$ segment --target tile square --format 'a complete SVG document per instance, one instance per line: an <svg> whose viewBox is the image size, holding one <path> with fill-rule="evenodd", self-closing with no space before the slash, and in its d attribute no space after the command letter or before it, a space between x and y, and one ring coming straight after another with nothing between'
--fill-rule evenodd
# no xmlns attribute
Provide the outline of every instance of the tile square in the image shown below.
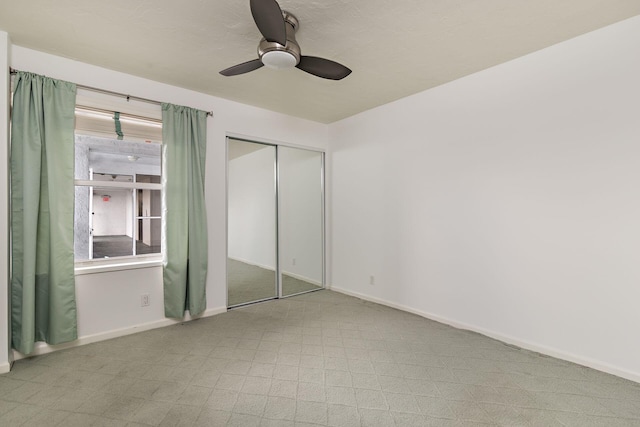
<svg viewBox="0 0 640 427"><path fill-rule="evenodd" d="M257 416L262 416L267 402L267 396L246 394L240 393L236 402L233 409L233 413L245 414Z"/></svg>
<svg viewBox="0 0 640 427"><path fill-rule="evenodd" d="M251 362L247 361L239 360L235 360L227 363L225 367L221 371L228 374L243 375L247 375L251 367Z"/></svg>
<svg viewBox="0 0 640 427"><path fill-rule="evenodd" d="M326 385L330 386L334 386L351 387L353 386L352 376L350 372L330 370L325 370L325 377Z"/></svg>
<svg viewBox="0 0 640 427"><path fill-rule="evenodd" d="M223 426L227 424L233 414L230 412L217 410L209 408L204 408L200 413L196 421L195 422L194 426L200 427Z"/></svg>
<svg viewBox="0 0 640 427"><path fill-rule="evenodd" d="M335 404L328 404L328 425L334 427L345 427L360 426L360 416L358 410L354 407Z"/></svg>
<svg viewBox="0 0 640 427"><path fill-rule="evenodd" d="M112 405L120 400L120 396L112 394L102 393L94 393L91 398L85 399L74 409L74 412L84 413L96 415L101 415L107 411Z"/></svg>
<svg viewBox="0 0 640 427"><path fill-rule="evenodd" d="M374 369L377 375L384 376L403 377L403 373L400 368L396 363L388 362L373 362Z"/></svg>
<svg viewBox="0 0 640 427"><path fill-rule="evenodd" d="M324 376L324 369L311 368L299 367L299 382L309 382L313 383L324 384L325 381Z"/></svg>
<svg viewBox="0 0 640 427"><path fill-rule="evenodd" d="M300 365L301 355L299 354L283 353L279 353L277 357L277 364L280 365L298 366Z"/></svg>
<svg viewBox="0 0 640 427"><path fill-rule="evenodd" d="M171 407L165 403L149 401L146 401L141 404L134 413L131 419L134 422L156 426L160 424L169 412Z"/></svg>
<svg viewBox="0 0 640 427"><path fill-rule="evenodd" d="M414 396L410 394L400 394L385 392L384 395L390 411L395 412L421 413L420 409Z"/></svg>
<svg viewBox="0 0 640 427"><path fill-rule="evenodd" d="M265 418L280 420L293 420L296 412L296 400L282 397L269 396L266 405L264 413Z"/></svg>
<svg viewBox="0 0 640 427"><path fill-rule="evenodd" d="M448 420L440 419L429 419L423 415L419 414L410 413L406 413L390 412L395 422L395 427L419 427L428 426L447 425L446 422Z"/></svg>
<svg viewBox="0 0 640 427"><path fill-rule="evenodd" d="M274 351L268 351L260 350L256 352L253 362L259 363L270 364L276 364L276 363L278 359L278 353Z"/></svg>
<svg viewBox="0 0 640 427"><path fill-rule="evenodd" d="M297 395L297 399L300 401L305 401L326 402L326 395L325 390L323 385L315 383L309 383L301 382L298 384Z"/></svg>
<svg viewBox="0 0 640 427"><path fill-rule="evenodd" d="M265 377L269 378L273 377L274 371L276 365L270 364L258 363L254 362L251 366L248 375L256 377Z"/></svg>
<svg viewBox="0 0 640 427"><path fill-rule="evenodd" d="M376 390L362 389L355 389L356 400L358 408L389 410L389 406L386 401L384 394L380 391Z"/></svg>
<svg viewBox="0 0 640 427"><path fill-rule="evenodd" d="M411 394L413 393L407 382L404 378L391 376L378 376L378 382L382 391L396 393L407 394Z"/></svg>
<svg viewBox="0 0 640 427"><path fill-rule="evenodd" d="M225 374L221 374L219 379L215 386L215 388L219 389L223 389L236 391L240 391L245 381L246 377L241 375Z"/></svg>
<svg viewBox="0 0 640 427"><path fill-rule="evenodd" d="M368 389L375 390L380 390L381 387L378 381L378 377L372 374L352 373L352 383L354 388Z"/></svg>
<svg viewBox="0 0 640 427"><path fill-rule="evenodd" d="M328 386L325 390L328 403L338 404L348 406L357 406L355 395L355 389L348 387L338 387Z"/></svg>
<svg viewBox="0 0 640 427"><path fill-rule="evenodd" d="M295 420L297 422L326 425L328 420L328 409L326 403L297 401Z"/></svg>
<svg viewBox="0 0 640 427"><path fill-rule="evenodd" d="M9 410L0 416L0 421L2 425L10 426L26 424L29 424L26 422L38 416L43 410L43 408L38 406L19 403L15 403L15 405ZM87 417L91 417L93 415L87 415Z"/></svg>
<svg viewBox="0 0 640 427"><path fill-rule="evenodd" d="M334 358L347 359L345 349L341 346L337 347L335 346L325 345L323 348L323 355L326 357L330 358Z"/></svg>
<svg viewBox="0 0 640 427"><path fill-rule="evenodd" d="M384 427L393 426L395 422L391 414L387 411L372 409L366 409L358 409L361 417L361 425L364 427Z"/></svg>
<svg viewBox="0 0 640 427"><path fill-rule="evenodd" d="M304 355L303 353L300 360L300 367L313 368L324 369L324 358L321 356Z"/></svg>
<svg viewBox="0 0 640 427"><path fill-rule="evenodd" d="M196 385L206 387L214 388L218 381L221 375L221 373L217 371L213 370L207 370L197 374L193 380L191 381L193 385Z"/></svg>
<svg viewBox="0 0 640 427"><path fill-rule="evenodd" d="M344 358L326 357L324 359L324 368L328 370L349 371L348 359Z"/></svg>
<svg viewBox="0 0 640 427"><path fill-rule="evenodd" d="M63 426L65 425L64 421L72 414L69 412L50 409L45 409L34 416L28 419L28 423L24 425L41 426L46 426L59 425ZM0 415L0 424L3 419Z"/></svg>
<svg viewBox="0 0 640 427"><path fill-rule="evenodd" d="M136 413L146 400L138 398L126 397L120 397L107 408L101 415L107 418L132 421Z"/></svg>
<svg viewBox="0 0 640 427"><path fill-rule="evenodd" d="M229 390L223 390L213 389L205 405L208 408L215 410L219 410L225 412L231 412L237 400L238 396L238 392L233 391Z"/></svg>
<svg viewBox="0 0 640 427"><path fill-rule="evenodd" d="M273 372L273 378L276 379L284 380L299 381L299 368L296 366L276 365Z"/></svg>
<svg viewBox="0 0 640 427"><path fill-rule="evenodd" d="M60 396L55 402L53 408L57 410L68 411L75 411L85 402L91 399L96 393L88 393L84 390L61 388ZM104 393L110 395L113 393Z"/></svg>
<svg viewBox="0 0 640 427"><path fill-rule="evenodd" d="M366 360L356 359L349 359L348 361L349 369L351 373L372 374L376 373L374 368L370 361Z"/></svg>
<svg viewBox="0 0 640 427"><path fill-rule="evenodd" d="M269 393L270 396L275 396L280 397L291 398L295 399L297 395L298 382L296 381L285 380L273 379Z"/></svg>
<svg viewBox="0 0 640 427"><path fill-rule="evenodd" d="M272 378L259 377L255 377L247 376L241 390L243 393L265 395L269 394L271 388L272 382Z"/></svg>
<svg viewBox="0 0 640 427"><path fill-rule="evenodd" d="M125 395L137 398L150 399L153 395L160 387L163 383L159 381L155 381L147 380L140 379L131 385L124 393Z"/></svg>
<svg viewBox="0 0 640 427"><path fill-rule="evenodd" d="M448 401L444 399L425 396L417 396L415 398L422 414L432 417L441 418L455 419L456 415L450 406Z"/></svg>
<svg viewBox="0 0 640 427"><path fill-rule="evenodd" d="M185 405L175 404L170 407L168 412L159 425L162 427L179 426L184 426L193 425L196 421L199 415L199 411L194 411L193 406Z"/></svg>
<svg viewBox="0 0 640 427"><path fill-rule="evenodd" d="M186 389L187 385L183 383L171 382L162 382L160 385L151 396L149 400L157 401L170 402L174 402L181 396L185 389Z"/></svg>
<svg viewBox="0 0 640 427"><path fill-rule="evenodd" d="M202 406L209 398L212 392L212 388L192 385L188 385L180 397L178 398L177 403L180 404L196 406Z"/></svg>

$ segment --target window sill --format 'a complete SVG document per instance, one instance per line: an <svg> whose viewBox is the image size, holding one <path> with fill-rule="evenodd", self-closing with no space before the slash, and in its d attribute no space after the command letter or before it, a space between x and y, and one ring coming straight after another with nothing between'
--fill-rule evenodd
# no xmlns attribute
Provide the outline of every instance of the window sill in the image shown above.
<svg viewBox="0 0 640 427"><path fill-rule="evenodd" d="M124 258L104 260L84 261L76 262L75 267L75 276L81 275L117 271L155 267L162 266L162 256L154 256L152 257L146 257L142 259L138 258Z"/></svg>

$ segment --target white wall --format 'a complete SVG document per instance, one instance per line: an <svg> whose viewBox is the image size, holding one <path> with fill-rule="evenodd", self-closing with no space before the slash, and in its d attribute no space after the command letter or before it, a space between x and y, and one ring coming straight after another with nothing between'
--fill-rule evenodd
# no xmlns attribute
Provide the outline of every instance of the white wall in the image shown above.
<svg viewBox="0 0 640 427"><path fill-rule="evenodd" d="M9 302L9 256L8 252L9 244L8 234L9 220L9 182L8 178L9 174L8 160L9 156L9 140L8 135L10 87L9 82L9 62L11 47L8 33L0 31L0 165L7 165L7 167L0 167L0 295L0 373L9 372L10 355L9 316L8 308Z"/></svg>
<svg viewBox="0 0 640 427"><path fill-rule="evenodd" d="M332 194L332 286L513 342L640 381L640 341L638 337L640 289L640 166L640 16L330 125ZM375 285L369 285L369 275L375 275Z"/></svg>
<svg viewBox="0 0 640 427"><path fill-rule="evenodd" d="M228 179L229 184L228 193L228 254L230 258L269 269L275 270L276 257L276 233L275 166L275 146L265 146L263 148L233 159L229 162ZM229 143L239 143L233 140ZM243 145L247 142L238 142Z"/></svg>
<svg viewBox="0 0 640 427"><path fill-rule="evenodd" d="M226 292L225 276L226 272L226 172L225 139L227 134L242 135L249 139L263 139L318 148L326 148L327 138L327 129L325 125L284 115L105 69L12 45L9 65L17 69L46 75L51 77L140 97L189 106L214 112L214 117L208 119L205 195L206 199L209 239L209 272L207 278L207 315L225 310ZM79 334L86 339L97 339L117 333L124 333L152 325L166 324L162 309L163 301L160 266L145 269L82 275L77 277ZM151 307L140 308L140 296L144 293L150 293ZM0 178L0 197L6 202L8 196ZM0 343L6 342L6 327L0 330ZM2 241L6 241L7 228L2 226ZM0 42L0 61L5 53L4 45ZM0 63L0 79L7 69ZM7 304L2 304L2 315ZM8 164L2 156L3 164ZM0 243L0 252L4 246Z"/></svg>

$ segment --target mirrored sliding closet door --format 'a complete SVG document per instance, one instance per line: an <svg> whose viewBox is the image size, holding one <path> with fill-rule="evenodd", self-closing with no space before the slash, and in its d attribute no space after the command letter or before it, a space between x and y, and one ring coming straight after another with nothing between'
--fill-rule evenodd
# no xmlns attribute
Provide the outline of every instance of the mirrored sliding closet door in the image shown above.
<svg viewBox="0 0 640 427"><path fill-rule="evenodd" d="M277 270L276 179L276 146L228 139L228 216L227 271L228 307L275 298L278 294Z"/></svg>
<svg viewBox="0 0 640 427"><path fill-rule="evenodd" d="M288 296L321 288L323 284L323 232L323 190L322 186L323 154L319 152L280 146L278 150L279 197L280 251L281 295Z"/></svg>
<svg viewBox="0 0 640 427"><path fill-rule="evenodd" d="M228 138L228 213L227 274L228 306L232 307L265 300L289 296L321 289L324 285L324 229L323 152L258 143Z"/></svg>

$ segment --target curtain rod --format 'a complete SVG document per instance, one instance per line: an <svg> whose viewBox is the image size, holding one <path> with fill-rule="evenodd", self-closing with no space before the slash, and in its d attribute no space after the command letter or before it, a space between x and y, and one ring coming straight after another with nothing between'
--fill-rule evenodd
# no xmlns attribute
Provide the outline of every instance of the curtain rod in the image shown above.
<svg viewBox="0 0 640 427"><path fill-rule="evenodd" d="M79 84L76 84L76 87L82 89L95 92L114 96L119 97L124 97L127 101L134 100L161 106L162 102L145 98L134 96L112 91L93 87ZM19 70L13 69L15 68L10 68L10 74L15 75ZM207 111L207 116L213 117L213 111Z"/></svg>

